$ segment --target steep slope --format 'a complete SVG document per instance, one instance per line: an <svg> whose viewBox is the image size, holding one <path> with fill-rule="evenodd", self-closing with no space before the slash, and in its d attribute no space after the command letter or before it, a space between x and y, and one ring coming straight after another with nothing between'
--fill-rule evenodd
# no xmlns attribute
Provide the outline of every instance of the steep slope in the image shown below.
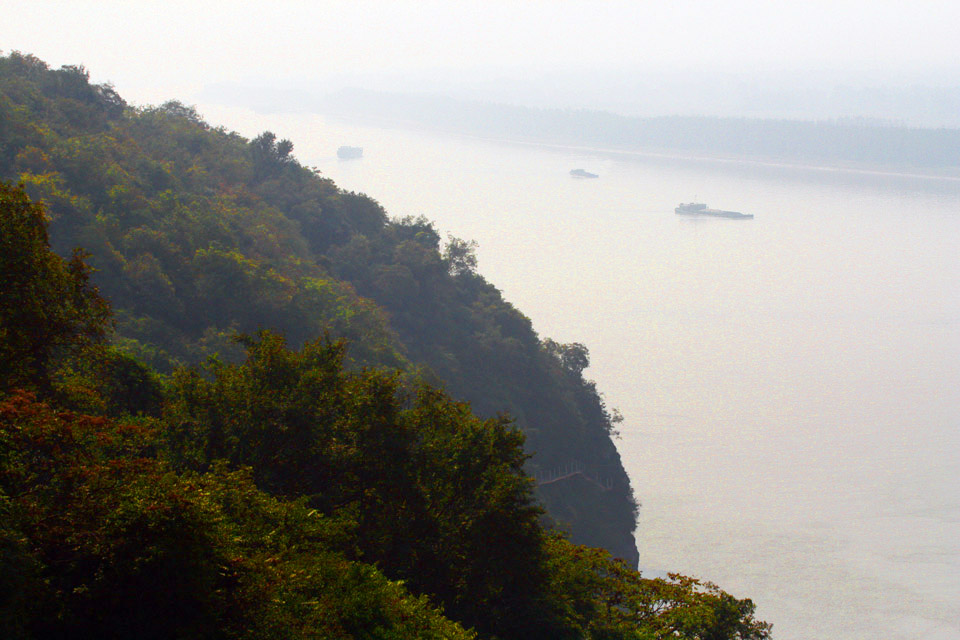
<svg viewBox="0 0 960 640"><path fill-rule="evenodd" d="M238 360L242 353L230 336L264 327L281 329L295 347L324 332L349 339L352 365L401 367L414 376L445 385L451 396L470 402L481 417L508 411L527 436L528 470L542 483L540 494L551 517L571 531L574 542L602 546L635 565L636 553L632 538L636 509L628 479L611 439L611 417L593 384L582 377L588 354L581 345L560 345L539 338L526 318L478 273L468 244L455 241L443 249L434 227L424 219L390 220L382 207L368 197L343 191L294 160L291 143L266 132L252 141L204 122L193 110L178 103L138 109L129 107L110 87L90 84L83 68L52 70L34 57L14 54L0 59L0 178L23 182L31 196L48 204L53 244L62 255L77 244L91 252L96 282L114 305L118 345L164 371L217 354L225 360Z"/></svg>
<svg viewBox="0 0 960 640"><path fill-rule="evenodd" d="M253 640L274 638L552 640L635 640L642 638L766 640L771 626L754 618L755 605L692 578L647 579L601 550L575 546L542 526L524 465L523 436L506 418L479 420L466 405L421 382L413 394L396 370L345 368L345 342L319 339L291 351L282 336L264 330L241 339L248 353L241 365L214 361L179 369L162 385L152 371L104 344L110 307L92 284L82 255L65 261L50 250L46 209L17 187L0 182L0 233L4 278L0 279L0 513L0 636L14 640L42 640L66 637Z"/></svg>

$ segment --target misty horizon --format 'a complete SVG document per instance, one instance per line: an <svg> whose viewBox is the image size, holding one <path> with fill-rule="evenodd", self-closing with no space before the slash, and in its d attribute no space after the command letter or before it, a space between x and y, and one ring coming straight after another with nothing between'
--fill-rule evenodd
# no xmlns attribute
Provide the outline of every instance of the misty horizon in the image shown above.
<svg viewBox="0 0 960 640"><path fill-rule="evenodd" d="M656 8L627 2L577 3L461 3L454 7L439 3L272 3L269 11L254 4L142 3L136 11L117 3L17 3L19 19L0 26L0 49L37 55L52 65L84 65L95 82L111 82L133 103L197 102L211 86L226 84L325 94L345 87L447 95L454 98L536 107L600 109L631 116L688 115L821 119L863 117L915 126L960 126L960 67L955 30L960 11L953 3L926 3L915 11L898 3L845 1L781 7L745 1L720 5L692 2Z"/></svg>
<svg viewBox="0 0 960 640"><path fill-rule="evenodd" d="M607 71L498 72L494 70L479 70L473 75L423 71L401 74L334 75L317 82L261 78L209 83L190 97L198 103L219 102L263 110L307 110L330 95L350 91L382 92L545 109L594 110L632 117L682 116L800 120L811 121L859 120L863 123L924 128L960 128L960 81L950 82L948 77L917 73L884 78L863 76L853 72L803 71L757 74L738 73Z"/></svg>

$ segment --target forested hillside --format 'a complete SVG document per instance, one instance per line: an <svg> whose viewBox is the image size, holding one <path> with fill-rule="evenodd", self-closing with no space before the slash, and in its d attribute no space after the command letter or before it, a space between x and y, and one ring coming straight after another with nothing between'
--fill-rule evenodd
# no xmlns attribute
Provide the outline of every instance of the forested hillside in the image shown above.
<svg viewBox="0 0 960 640"><path fill-rule="evenodd" d="M466 244L455 243L442 255L429 223L388 221L374 202L338 190L292 161L289 143L265 135L252 142L208 127L181 105L132 111L107 87L90 86L82 69L50 70L37 60L15 54L0 61L0 153L22 184L0 184L0 636L14 640L102 639L363 639L766 640L770 626L753 618L754 603L683 575L649 580L605 551L574 544L543 519L526 466L525 436L507 415L485 418L424 379L438 376L421 350L449 345L447 376L515 339L529 369L543 368L565 410L581 409L579 428L610 420L591 385L581 379L586 350L540 340L476 273ZM458 334L408 346L427 321L412 309L403 321L354 290L377 289L377 275L356 274L356 286L331 274L337 261L361 251L370 258L352 264L381 271L405 265L422 304L492 335L477 351L459 354ZM86 243L65 259L52 250L51 237L61 249L73 240ZM586 503L571 489L557 503L579 508ZM615 480L583 483L615 497ZM269 203L268 195L303 215L294 220ZM587 438L559 421L555 437ZM327 231L314 237L300 231L310 221ZM420 258L376 258L392 246L394 257L409 252ZM257 328L281 319L283 333ZM459 380L485 380L482 374L459 373ZM473 311L455 312L458 299ZM421 263L433 281L411 267Z"/></svg>
<svg viewBox="0 0 960 640"><path fill-rule="evenodd" d="M507 412L526 435L527 471L553 481L561 469L581 471L543 486L539 494L551 516L576 542L603 547L635 565L636 553L632 537L636 508L629 482L611 439L611 414L592 383L582 377L589 355L582 345L561 345L538 337L527 318L478 273L469 242L454 240L444 244L429 220L392 218L370 197L344 191L295 160L292 143L266 132L252 141L204 122L194 110L174 101L158 107L131 108L111 87L90 84L83 68L50 69L34 57L13 54L0 60L0 178L23 183L28 194L48 207L53 247L63 256L77 245L89 252L94 282L112 303L115 326L112 342L122 351L165 373L215 355L225 362L240 362L244 351L231 337L269 327L282 333L294 349L323 334L348 340L347 365L400 368L408 379L438 384L486 418Z"/></svg>

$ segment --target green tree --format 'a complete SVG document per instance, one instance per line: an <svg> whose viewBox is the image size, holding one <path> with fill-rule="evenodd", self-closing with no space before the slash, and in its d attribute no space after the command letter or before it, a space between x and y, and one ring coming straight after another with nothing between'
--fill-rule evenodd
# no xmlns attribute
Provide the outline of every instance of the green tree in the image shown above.
<svg viewBox="0 0 960 640"><path fill-rule="evenodd" d="M589 365L589 352L586 346L581 343L560 344L550 339L543 340L545 350L557 359L563 368L579 376Z"/></svg>
<svg viewBox="0 0 960 640"><path fill-rule="evenodd" d="M56 389L56 401L73 410L99 415L108 415L113 417L142 415L159 417L163 399L160 379L156 373L139 360L115 346L97 345L83 351L57 372Z"/></svg>
<svg viewBox="0 0 960 640"><path fill-rule="evenodd" d="M20 386L34 388L47 393L52 390L52 375L56 360L68 353L102 339L108 329L109 307L90 281L91 270L81 250L75 251L71 260L65 261L50 250L44 206L30 200L22 188L0 183L0 279L0 392Z"/></svg>
<svg viewBox="0 0 960 640"><path fill-rule="evenodd" d="M578 637L600 640L769 640L772 625L754 618L755 606L750 599L737 599L711 583L676 574L663 578L648 579L602 550L575 545L559 537L551 537L548 545L550 560L552 587L569 626L577 630Z"/></svg>
<svg viewBox="0 0 960 640"><path fill-rule="evenodd" d="M270 131L266 131L250 141L250 152L258 178L265 179L274 176L280 172L284 166L290 164L293 160L291 153L293 149L293 144L289 139L277 140L276 135Z"/></svg>
<svg viewBox="0 0 960 640"><path fill-rule="evenodd" d="M281 501L256 489L248 469L229 471L219 464L206 473L173 473L162 460L153 457L155 433L144 421L123 423L56 410L21 391L0 400L0 591L0 630L5 638L44 640L69 637L156 640L176 638L267 640L282 638L472 640L474 634L445 618L425 598L414 596L370 565L346 559L340 550L347 546L343 523L322 517L303 501Z"/></svg>
<svg viewBox="0 0 960 640"><path fill-rule="evenodd" d="M477 259L476 255L477 241L466 241L449 235L447 246L445 247L443 257L451 275L455 275L475 274L477 267Z"/></svg>
<svg viewBox="0 0 960 640"><path fill-rule="evenodd" d="M544 589L544 533L539 523L541 511L533 501L531 480L524 474L523 436L508 418L478 419L466 404L455 402L442 392L423 385L413 396L402 390L398 374L375 370L345 371L343 343L321 340L308 343L299 351L289 350L281 336L263 331L256 338L247 338L248 360L238 365L215 363L205 372L187 369L173 375L170 399L164 413L166 439L173 461L182 467L205 470L221 458L235 467L250 465L259 487L277 495L307 498L310 505L328 516L345 514L357 523L353 540L361 560L376 563L388 577L405 581L411 589L436 599L454 619L488 634L504 637L552 637L560 628Z"/></svg>

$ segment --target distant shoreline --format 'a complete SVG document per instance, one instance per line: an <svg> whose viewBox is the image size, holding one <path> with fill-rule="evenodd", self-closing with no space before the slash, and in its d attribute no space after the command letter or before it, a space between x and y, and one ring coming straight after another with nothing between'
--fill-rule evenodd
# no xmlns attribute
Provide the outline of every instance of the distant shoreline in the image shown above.
<svg viewBox="0 0 960 640"><path fill-rule="evenodd" d="M334 111L310 111L315 115L370 126L385 125L389 127L422 132L440 133L474 140L552 150L581 152L610 157L668 160L720 164L731 166L738 165L804 171L836 175L849 174L881 178L892 178L960 184L960 168L946 170L942 173L926 172L880 165L820 164L811 164L774 158L766 158L754 156L734 156L718 154L693 154L667 149L633 149L589 146L463 132L453 128L433 127L415 120L383 116L363 116L347 115Z"/></svg>
<svg viewBox="0 0 960 640"><path fill-rule="evenodd" d="M817 165L794 163L786 161L745 157L733 157L717 155L692 155L666 150L635 150L581 146L542 142L533 142L476 136L468 134L458 134L467 137L487 141L554 149L587 152L609 156L626 156L631 157L728 164L750 165L774 168L813 171L827 173L848 173L873 176L943 181L960 183L960 171L951 175L942 174L914 173L881 168L866 168L837 165Z"/></svg>

